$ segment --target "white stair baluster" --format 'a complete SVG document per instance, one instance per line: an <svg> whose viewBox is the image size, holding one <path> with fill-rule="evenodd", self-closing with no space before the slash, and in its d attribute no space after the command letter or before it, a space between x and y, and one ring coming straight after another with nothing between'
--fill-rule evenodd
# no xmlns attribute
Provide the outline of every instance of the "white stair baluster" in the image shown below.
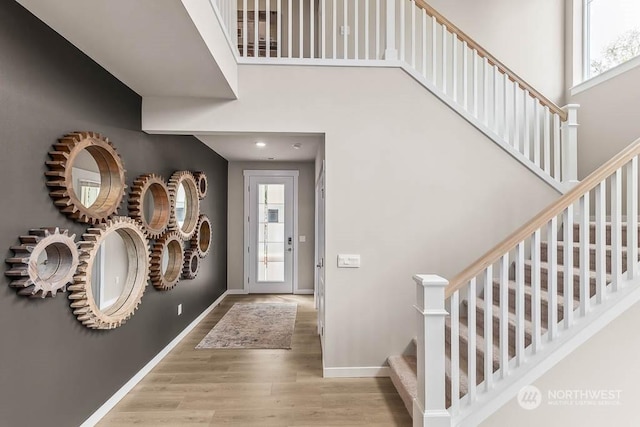
<svg viewBox="0 0 640 427"><path fill-rule="evenodd" d="M489 96L489 89L490 77L489 72L490 66L487 58L485 56L483 63L484 90L483 96L484 98L484 124L489 128L489 117L490 113L489 104L490 97Z"/></svg>
<svg viewBox="0 0 640 427"><path fill-rule="evenodd" d="M457 291L452 294L450 302L451 306L451 335L450 339L451 345L451 410L452 414L456 414L459 410L460 390L460 361L459 344L460 340L459 331L460 316L459 309L460 300L459 299L459 291Z"/></svg>
<svg viewBox="0 0 640 427"><path fill-rule="evenodd" d="M561 167L561 142L560 131L561 127L560 122L560 117L557 113L553 113L553 153L554 158L553 175L554 179L560 181L562 176Z"/></svg>
<svg viewBox="0 0 640 427"><path fill-rule="evenodd" d="M590 211L589 192L586 192L580 200L580 260L579 264L580 274L580 316L585 317L589 309L590 291L590 274L591 270L590 265L590 226L589 222L590 216Z"/></svg>
<svg viewBox="0 0 640 427"><path fill-rule="evenodd" d="M281 4L281 0L277 0L276 7L277 19L276 23L277 29L276 39L277 49L276 54L279 59L282 55L282 50L281 46L282 42L282 22L281 11L282 9ZM322 56L324 59L324 43L325 39L324 32L325 34L324 19L324 8L325 0L321 0L322 2L323 11L322 13L323 21L322 30L321 28L322 35L323 51Z"/></svg>
<svg viewBox="0 0 640 427"><path fill-rule="evenodd" d="M508 99L509 101L508 90L510 85L509 83L510 81L507 73L504 73L503 76L503 119L503 137L505 141L511 145L515 145L509 141L509 116Z"/></svg>
<svg viewBox="0 0 640 427"><path fill-rule="evenodd" d="M315 0L310 0L310 9L309 16L310 14L309 37L309 41L310 51L309 58L315 58Z"/></svg>
<svg viewBox="0 0 640 427"><path fill-rule="evenodd" d="M411 0L410 6L411 12L411 31L410 29L411 37L411 64L412 68L416 69L416 34L417 30L416 27L416 18L415 14L416 10L415 1Z"/></svg>
<svg viewBox="0 0 640 427"><path fill-rule="evenodd" d="M348 13L348 9L349 2L343 0L343 25L344 29L343 40L343 59L349 59L348 50L348 29L350 28L349 24Z"/></svg>
<svg viewBox="0 0 640 427"><path fill-rule="evenodd" d="M270 54L270 32L271 14L270 12L271 0L265 0L265 20L266 18L265 25L265 55L268 59L271 55Z"/></svg>
<svg viewBox="0 0 640 427"><path fill-rule="evenodd" d="M500 299L500 366L501 378L504 379L509 375L509 254L508 252L500 258L500 275L499 279Z"/></svg>
<svg viewBox="0 0 640 427"><path fill-rule="evenodd" d="M638 251L638 157L636 156L626 165L627 187L626 186L627 194L626 201L627 213L626 215L627 219L626 223L627 231L627 279L631 280L637 277Z"/></svg>
<svg viewBox="0 0 640 427"><path fill-rule="evenodd" d="M463 64L462 63L463 71L462 79L463 86L463 104L465 111L469 111L468 92L468 57L469 51L468 46L466 41L464 41L462 49L463 55L462 54Z"/></svg>
<svg viewBox="0 0 640 427"><path fill-rule="evenodd" d="M540 129L541 119L540 114L541 106L539 102L535 99L533 100L534 110L534 124L533 122L534 130L533 138L534 154L534 162L536 166L541 167L541 144Z"/></svg>
<svg viewBox="0 0 640 427"><path fill-rule="evenodd" d="M558 334L558 258L558 224L557 217L553 217L550 221L547 228L548 268L547 286L548 302L548 319L549 341L554 340Z"/></svg>
<svg viewBox="0 0 640 427"><path fill-rule="evenodd" d="M425 10L421 8L422 24L422 74L426 79L427 75L427 35L427 15Z"/></svg>
<svg viewBox="0 0 640 427"><path fill-rule="evenodd" d="M243 15L242 39L243 57L247 57L247 49L248 39L247 41L248 33L248 7L247 0L243 0Z"/></svg>
<svg viewBox="0 0 640 427"><path fill-rule="evenodd" d="M458 45L458 41L456 35L452 32L452 96L453 100L457 103L458 95L458 72L457 68L458 56L457 49Z"/></svg>
<svg viewBox="0 0 640 427"><path fill-rule="evenodd" d="M437 86L437 21L434 15L431 20L431 34L432 32L431 38L432 44L431 48L432 74L432 79L434 86Z"/></svg>
<svg viewBox="0 0 640 427"><path fill-rule="evenodd" d="M541 230L539 229L534 232L531 241L532 271L532 287L531 310L531 318L533 327L532 336L532 349L534 354L540 351L541 345L541 252L540 248L541 242Z"/></svg>
<svg viewBox="0 0 640 427"><path fill-rule="evenodd" d="M305 29L304 20L304 6L305 2L299 2L299 26L298 24L299 30L299 53L298 57L303 59L304 55L304 27Z"/></svg>
<svg viewBox="0 0 640 427"><path fill-rule="evenodd" d="M595 206L596 210L595 225L596 261L594 268L596 272L596 303L601 304L604 300L605 296L606 278L607 271L606 266L607 255L606 252L606 211L607 207L606 192L606 180L603 180L595 189Z"/></svg>
<svg viewBox="0 0 640 427"><path fill-rule="evenodd" d="M478 91L479 86L478 59L479 57L476 50L472 50L473 66L472 74L473 96L473 116L479 119L479 89Z"/></svg>
<svg viewBox="0 0 640 427"><path fill-rule="evenodd" d="M293 51L293 17L292 0L288 0L287 25L287 33L288 46L287 58L294 58ZM334 1L334 17L335 15L335 0Z"/></svg>
<svg viewBox="0 0 640 427"><path fill-rule="evenodd" d="M520 143L520 123L521 119L520 116L520 105L518 93L519 93L519 87L518 83L514 81L513 84L513 90L514 98L513 96L514 108L514 128L513 145L516 150L521 153L524 153L524 149Z"/></svg>
<svg viewBox="0 0 640 427"><path fill-rule="evenodd" d="M444 94L447 94L447 47L448 33L446 25L442 24L442 67L441 72L442 70L442 89Z"/></svg>
<svg viewBox="0 0 640 427"><path fill-rule="evenodd" d="M564 323L565 329L568 329L571 325L573 321L573 300L574 302L573 291L574 281L572 271L573 273L573 235L574 231L573 220L573 205L569 205L563 213L563 242L564 242L563 279L564 319Z"/></svg>
<svg viewBox="0 0 640 427"><path fill-rule="evenodd" d="M515 309L516 321L515 329L516 329L516 357L517 367L522 366L524 362L525 350L525 298L524 289L525 283L524 262L525 250L523 241L516 246L516 294L515 298L516 305Z"/></svg>
<svg viewBox="0 0 640 427"><path fill-rule="evenodd" d="M477 397L476 394L477 383L476 378L476 335L477 331L476 312L476 298L477 294L476 289L476 278L472 278L469 284L468 301L468 310L467 314L468 322L467 326L468 334L467 340L468 344L468 352L467 357L468 367L467 371L468 375L468 388L469 404L474 403Z"/></svg>
<svg viewBox="0 0 640 427"><path fill-rule="evenodd" d="M551 151L550 132L551 134L550 125L550 111L548 106L545 106L543 112L544 122L543 133L544 137L543 154L543 158L544 170L547 174L551 174Z"/></svg>
<svg viewBox="0 0 640 427"><path fill-rule="evenodd" d="M498 80L500 73L499 69L496 64L492 67L493 99L493 129L496 134L500 133L499 126L500 128L499 117L500 117L499 110L499 87Z"/></svg>
<svg viewBox="0 0 640 427"><path fill-rule="evenodd" d="M369 34L369 17L370 13L369 6L369 0L365 0L365 8L364 15L365 13L364 30L364 37L363 42L365 49L364 53L364 57L366 60L370 60L369 47L370 43Z"/></svg>
<svg viewBox="0 0 640 427"><path fill-rule="evenodd" d="M530 141L531 117L530 119L529 104L530 96L529 92L526 88L523 95L524 103L524 125L523 142L524 140L523 149L523 153L527 159L531 159Z"/></svg>
<svg viewBox="0 0 640 427"><path fill-rule="evenodd" d="M379 59L380 51L380 37L381 33L380 16L380 0L376 0L376 6L375 17L376 25L375 48L375 55L374 59Z"/></svg>
<svg viewBox="0 0 640 427"><path fill-rule="evenodd" d="M484 373L485 391L489 392L493 385L493 292L493 266L489 265L485 271L484 278L484 355Z"/></svg>
<svg viewBox="0 0 640 427"><path fill-rule="evenodd" d="M611 177L611 252L611 274L612 280L611 289L614 293L618 290L619 282L622 275L622 254L621 256L622 242L621 228L622 202L621 190L622 182L622 173L620 168Z"/></svg>
<svg viewBox="0 0 640 427"><path fill-rule="evenodd" d="M407 0L400 0L400 60L403 61L405 60L406 48L405 39L406 41L406 28L405 24L406 16L406 11L405 7Z"/></svg>
<svg viewBox="0 0 640 427"><path fill-rule="evenodd" d="M254 0L254 42L253 57L259 57L259 0Z"/></svg>

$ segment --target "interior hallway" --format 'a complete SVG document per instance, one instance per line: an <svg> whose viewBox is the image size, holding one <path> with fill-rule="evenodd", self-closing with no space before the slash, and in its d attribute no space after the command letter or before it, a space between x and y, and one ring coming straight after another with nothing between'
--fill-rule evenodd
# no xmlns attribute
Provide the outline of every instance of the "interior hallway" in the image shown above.
<svg viewBox="0 0 640 427"><path fill-rule="evenodd" d="M139 425L148 426L411 426L411 419L389 378L341 379L323 379L320 343L316 330L316 315L312 296L282 295L229 295L213 311L103 419L99 426L106 427ZM298 310L291 350L245 350L223 349L198 350L194 348L235 302L279 302L297 302Z"/></svg>

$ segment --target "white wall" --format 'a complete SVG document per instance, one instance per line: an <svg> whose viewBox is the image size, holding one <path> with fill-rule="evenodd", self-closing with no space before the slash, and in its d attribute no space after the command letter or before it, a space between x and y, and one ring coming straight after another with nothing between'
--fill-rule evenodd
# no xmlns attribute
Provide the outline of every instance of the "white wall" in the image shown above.
<svg viewBox="0 0 640 427"><path fill-rule="evenodd" d="M565 28L564 15L564 2L557 0L455 0L429 0L428 3L441 13L513 71L551 100L562 106L564 95L564 74L565 70L564 57Z"/></svg>
<svg viewBox="0 0 640 427"><path fill-rule="evenodd" d="M314 280L314 264L315 238L314 229L315 189L314 162L229 162L228 173L228 232L227 249L228 253L227 262L227 289L243 289L243 281L244 231L243 227L244 209L244 170L299 170L298 185L298 234L306 236L306 243L298 242L298 289L303 290L313 290Z"/></svg>
<svg viewBox="0 0 640 427"><path fill-rule="evenodd" d="M326 166L326 326L324 363L326 367L362 367L383 365L389 355L402 352L415 334L415 289L411 277L417 273L434 273L452 277L558 197L557 193L401 70L382 68L241 65L239 77L243 96L236 102L195 99L145 98L143 102L143 130L153 133L260 132L324 133ZM362 254L362 267L358 269L337 269L336 260L338 253Z"/></svg>
<svg viewBox="0 0 640 427"><path fill-rule="evenodd" d="M640 137L640 66L577 94L571 98L571 102L581 104L578 114L578 120L580 124L578 131L578 147L579 177L585 177L628 145Z"/></svg>
<svg viewBox="0 0 640 427"><path fill-rule="evenodd" d="M638 322L640 318L640 304L636 304L562 361L533 384L542 392L543 400L541 406L533 410L524 410L518 405L517 398L511 401L485 421L482 425L488 427L513 427L516 419L518 427L563 426L598 427L603 426L629 427L638 425L638 414L637 403L640 399L640 389L637 384L640 371L638 364L640 357L640 342L637 338ZM574 405L565 406L549 405L548 400L548 392L558 390L620 390L620 406L595 405L578 406Z"/></svg>

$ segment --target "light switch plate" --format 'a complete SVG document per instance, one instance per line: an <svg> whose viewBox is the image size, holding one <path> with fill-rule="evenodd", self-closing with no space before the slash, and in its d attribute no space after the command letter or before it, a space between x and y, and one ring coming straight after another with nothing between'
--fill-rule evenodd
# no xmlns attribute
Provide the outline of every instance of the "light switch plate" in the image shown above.
<svg viewBox="0 0 640 427"><path fill-rule="evenodd" d="M338 254L338 268L360 268L361 264L361 258L359 254Z"/></svg>
<svg viewBox="0 0 640 427"><path fill-rule="evenodd" d="M300 235L299 238L299 242L303 243L306 242L306 236L304 235Z"/></svg>

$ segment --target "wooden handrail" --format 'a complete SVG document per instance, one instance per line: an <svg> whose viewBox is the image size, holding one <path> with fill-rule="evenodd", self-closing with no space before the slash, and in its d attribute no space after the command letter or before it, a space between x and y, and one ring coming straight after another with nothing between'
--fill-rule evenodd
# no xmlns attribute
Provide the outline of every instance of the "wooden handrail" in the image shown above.
<svg viewBox="0 0 640 427"><path fill-rule="evenodd" d="M640 138L623 150L591 174L559 199L543 210L525 225L513 233L500 243L452 279L446 291L446 298L450 297L454 292L463 288L465 284L485 270L488 266L493 264L544 225L554 217L560 214L569 206L576 202L586 193L590 191L640 153Z"/></svg>
<svg viewBox="0 0 640 427"><path fill-rule="evenodd" d="M553 112L559 116L562 121L567 121L567 113L558 106L543 95L492 55L470 37L462 31L454 24L423 0L414 0L417 7L421 8L430 16L435 18L437 22L445 26L463 42L466 42L469 47L477 52L480 57L486 58L491 65L497 66L500 72L507 75L510 80L517 83L523 90L528 90L530 95L538 100L542 105L546 106Z"/></svg>

